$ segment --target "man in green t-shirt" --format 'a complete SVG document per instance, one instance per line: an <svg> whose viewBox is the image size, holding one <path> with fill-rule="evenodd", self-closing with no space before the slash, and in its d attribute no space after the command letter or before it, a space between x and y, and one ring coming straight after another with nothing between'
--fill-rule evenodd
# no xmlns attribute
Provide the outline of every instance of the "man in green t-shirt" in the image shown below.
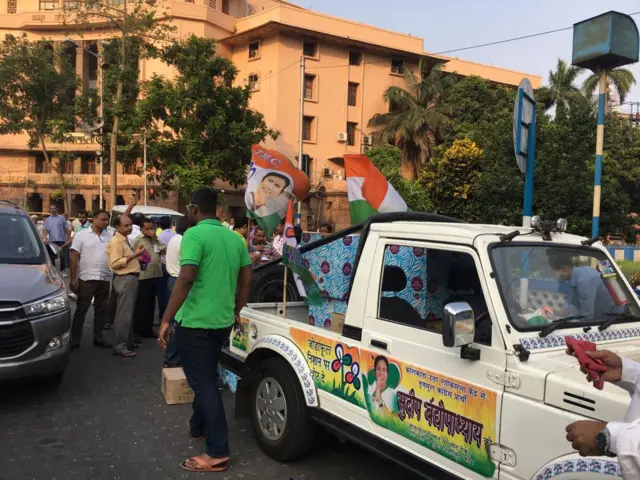
<svg viewBox="0 0 640 480"><path fill-rule="evenodd" d="M217 194L212 188L203 188L193 193L187 211L193 227L186 231L182 239L180 258L180 271L163 317L158 336L159 345L165 350L171 334L170 321L174 317L176 323L175 338L185 375L194 393L193 413L189 422L189 434L196 439L205 435L205 454L186 459L181 466L185 470L199 472L219 472L227 469L230 457L228 430L222 399L216 382L216 372L222 346L228 338L235 321L240 327L239 312L247 303L252 281L252 266L246 245L242 238L227 228L216 218Z"/></svg>

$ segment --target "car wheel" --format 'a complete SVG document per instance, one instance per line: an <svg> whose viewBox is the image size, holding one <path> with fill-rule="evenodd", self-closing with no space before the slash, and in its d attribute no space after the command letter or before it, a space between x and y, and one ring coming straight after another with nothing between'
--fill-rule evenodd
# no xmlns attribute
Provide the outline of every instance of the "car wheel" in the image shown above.
<svg viewBox="0 0 640 480"><path fill-rule="evenodd" d="M292 460L304 454L310 447L315 434L315 424L311 421L300 385L299 380L287 362L279 358L268 358L261 365L251 384L251 415L254 431L260 446L271 458L281 462Z"/></svg>

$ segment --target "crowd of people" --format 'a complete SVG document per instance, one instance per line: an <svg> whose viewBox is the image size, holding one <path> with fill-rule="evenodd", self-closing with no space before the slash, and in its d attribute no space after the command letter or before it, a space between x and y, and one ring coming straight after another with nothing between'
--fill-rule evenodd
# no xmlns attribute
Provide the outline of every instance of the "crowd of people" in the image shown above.
<svg viewBox="0 0 640 480"><path fill-rule="evenodd" d="M195 396L192 416L189 422L189 434L195 438L205 437L205 453L185 460L180 467L195 472L227 470L229 460L228 431L218 383L218 358L235 324L240 329L239 312L248 301L253 267L281 257L285 243L284 220L270 239L259 225L251 226L246 216L222 222L216 217L217 195L213 189L205 188L194 192L185 215L173 226L170 216L155 220L133 212L138 200L135 195L124 213L113 220L111 228L109 211L101 210L95 213L91 222L83 210L72 223L52 205L51 215L43 221L37 217L32 218L43 239L60 247L59 259L61 273L69 266L69 288L77 303L71 330L71 349L79 348L89 307L94 304L93 346L112 349L113 355L127 358L136 357L136 350L145 338L156 338L163 349L165 367L182 367ZM325 236L332 232L332 227L324 223L319 230ZM106 329L114 329L113 343L104 338ZM154 323L159 324L158 335L154 334Z"/></svg>

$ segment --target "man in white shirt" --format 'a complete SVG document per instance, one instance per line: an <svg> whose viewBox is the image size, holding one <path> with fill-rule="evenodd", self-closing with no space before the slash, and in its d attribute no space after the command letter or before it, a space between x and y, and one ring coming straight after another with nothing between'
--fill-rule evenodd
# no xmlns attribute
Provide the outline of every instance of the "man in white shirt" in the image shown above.
<svg viewBox="0 0 640 480"><path fill-rule="evenodd" d="M602 351L586 352L590 357L601 361L610 369L600 377L606 381L610 382L629 392L632 398L623 422L605 422L589 420L578 421L566 427L567 440L571 442L574 449L578 450L581 456L617 456L624 480L640 479L640 387L640 363L621 357L610 351Z"/></svg>
<svg viewBox="0 0 640 480"><path fill-rule="evenodd" d="M165 256L166 260L166 270L169 275L167 288L168 292L168 298L170 298L174 286L180 271L180 260L182 237L184 233L190 226L188 216L183 216L177 222L175 235L169 240ZM175 340L175 322L173 319L171 323L172 333L171 338L165 352L164 363L165 367L180 367L181 364L177 348L177 344Z"/></svg>
<svg viewBox="0 0 640 480"><path fill-rule="evenodd" d="M111 236L106 229L109 219L109 213L105 211L99 211L94 218L91 228L80 231L74 236L71 246L71 271L70 290L78 296L76 309L71 330L71 348L79 348L86 314L93 300L94 302L94 317L93 346L110 348L111 344L103 339L103 332L106 321L107 306L110 292L110 286L113 275L110 269L106 252L106 248Z"/></svg>
<svg viewBox="0 0 640 480"><path fill-rule="evenodd" d="M272 243L272 250L273 248L272 256L274 253L278 256L282 256L284 246L286 242L286 238L284 237L284 233L285 219L281 219L283 220L276 227Z"/></svg>

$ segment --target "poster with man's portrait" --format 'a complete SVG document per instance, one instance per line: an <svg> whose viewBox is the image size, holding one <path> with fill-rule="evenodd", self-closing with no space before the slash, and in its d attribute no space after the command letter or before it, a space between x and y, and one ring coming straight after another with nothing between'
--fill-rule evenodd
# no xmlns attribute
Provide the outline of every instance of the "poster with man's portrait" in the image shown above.
<svg viewBox="0 0 640 480"><path fill-rule="evenodd" d="M303 200L309 194L310 184L308 177L300 170L295 167L287 157L275 150L267 149L259 145L253 145L252 150L252 159L249 167L245 197L245 201L248 211L248 217L255 219L269 237L286 214L287 206L290 199Z"/></svg>

